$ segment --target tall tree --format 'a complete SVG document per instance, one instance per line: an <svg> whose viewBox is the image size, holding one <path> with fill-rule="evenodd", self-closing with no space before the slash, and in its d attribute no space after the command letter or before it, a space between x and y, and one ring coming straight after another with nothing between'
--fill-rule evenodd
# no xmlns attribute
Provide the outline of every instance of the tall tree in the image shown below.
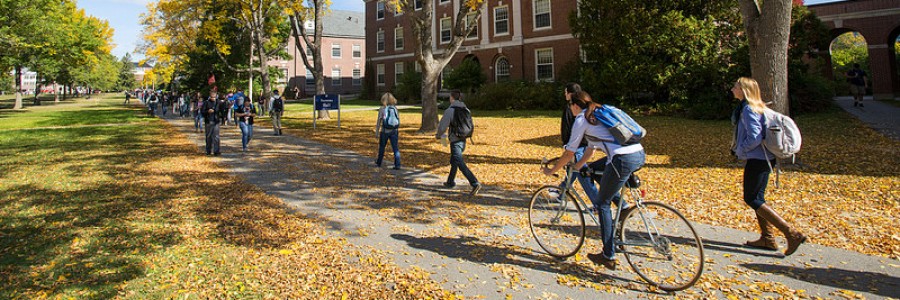
<svg viewBox="0 0 900 300"><path fill-rule="evenodd" d="M295 41L295 46L301 51L298 51L307 70L310 70L315 80L316 94L325 94L324 75L324 69L321 56L322 46L322 35L325 12L330 1L322 0L309 0L307 1L296 1L289 9L289 18L292 30L292 35ZM322 110L318 112L319 119L329 119L330 115L328 110ZM305 26L306 22L313 22L314 25L312 33L308 31ZM305 45L311 55L312 62L310 62L310 57L300 45ZM305 6L304 2L308 2Z"/></svg>
<svg viewBox="0 0 900 300"><path fill-rule="evenodd" d="M422 70L422 123L418 133L431 133L436 131L438 123L437 110L437 102L438 82L441 72L457 52L471 31L477 26L477 22L467 22L467 20L479 20L485 4L485 0L464 0L460 2L461 6L456 14L450 42L439 53L433 46L433 41L434 1L402 0L389 0L386 5L404 13L404 17L408 19L413 29L415 57ZM418 2L422 9L415 9Z"/></svg>
<svg viewBox="0 0 900 300"><path fill-rule="evenodd" d="M31 62L35 53L43 51L46 44L44 37L47 32L41 29L47 29L47 24L52 23L50 15L43 13L48 10L70 1L35 0L31 1L7 0L0 0L0 71L6 72L11 69L15 71L16 99L13 109L23 109L21 89L21 82L22 70Z"/></svg>
<svg viewBox="0 0 900 300"><path fill-rule="evenodd" d="M119 69L117 81L116 85L118 90L130 90L134 88L136 84L134 73L134 66L131 57L130 53L126 53L121 59L119 63L120 64Z"/></svg>
<svg viewBox="0 0 900 300"><path fill-rule="evenodd" d="M773 109L786 114L789 110L787 72L792 0L739 0L741 13L750 51L750 62L752 77L759 82L761 95L764 100L774 102Z"/></svg>

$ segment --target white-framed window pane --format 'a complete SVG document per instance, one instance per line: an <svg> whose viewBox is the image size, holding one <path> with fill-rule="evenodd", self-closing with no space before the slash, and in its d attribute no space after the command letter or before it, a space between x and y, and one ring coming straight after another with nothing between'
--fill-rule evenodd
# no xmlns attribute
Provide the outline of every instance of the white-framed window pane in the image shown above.
<svg viewBox="0 0 900 300"><path fill-rule="evenodd" d="M471 24L474 28L469 33L466 38L477 38L478 36L478 23L476 18L475 17L475 13L468 13L466 17L466 28L468 28Z"/></svg>
<svg viewBox="0 0 900 300"><path fill-rule="evenodd" d="M536 51L536 70L537 80L542 81L553 81L553 49L540 49Z"/></svg>
<svg viewBox="0 0 900 300"><path fill-rule="evenodd" d="M534 16L535 28L542 28L551 26L551 16L550 11L551 7L550 4L550 0L534 0Z"/></svg>
<svg viewBox="0 0 900 300"><path fill-rule="evenodd" d="M377 64L376 67L376 79L377 85L382 86L386 85L385 84L385 69L384 64Z"/></svg>
<svg viewBox="0 0 900 300"><path fill-rule="evenodd" d="M440 83L441 87L439 88L443 88L444 86L444 81L447 76L452 72L452 68L448 65L441 71L441 78Z"/></svg>
<svg viewBox="0 0 900 300"><path fill-rule="evenodd" d="M384 31L378 31L376 35L376 51L379 52L383 52L385 49L385 40Z"/></svg>
<svg viewBox="0 0 900 300"><path fill-rule="evenodd" d="M398 27L400 28L395 28L394 33L395 37L394 42L395 40L395 50L402 50L404 47L404 32L402 27Z"/></svg>
<svg viewBox="0 0 900 300"><path fill-rule="evenodd" d="M510 68L509 61L505 57L501 57L503 58L498 59L495 66L495 82L501 82L508 81L510 76Z"/></svg>
<svg viewBox="0 0 900 300"><path fill-rule="evenodd" d="M332 79L332 86L338 86L342 85L341 72L342 71L338 68L334 68L331 75Z"/></svg>
<svg viewBox="0 0 900 300"><path fill-rule="evenodd" d="M311 21L306 21L304 24L305 29L309 30L313 30L314 28L314 23Z"/></svg>
<svg viewBox="0 0 900 300"><path fill-rule="evenodd" d="M505 6L495 8L494 12L495 26L495 35L508 34L509 30L508 23L509 25L508 14L508 8Z"/></svg>
<svg viewBox="0 0 900 300"><path fill-rule="evenodd" d="M402 62L396 62L395 65L395 85L399 83L400 82L400 78L404 72L404 63Z"/></svg>
<svg viewBox="0 0 900 300"><path fill-rule="evenodd" d="M339 44L332 44L332 49L331 47L332 53L332 58L341 58L341 45Z"/></svg>
<svg viewBox="0 0 900 300"><path fill-rule="evenodd" d="M361 71L359 68L355 68L352 72L352 85L357 86L361 85L362 81L361 80Z"/></svg>
<svg viewBox="0 0 900 300"><path fill-rule="evenodd" d="M307 47L306 49L307 57L310 59L312 59L313 53L313 49L311 47Z"/></svg>
<svg viewBox="0 0 900 300"><path fill-rule="evenodd" d="M361 46L356 44L352 46L352 54L353 58L361 58Z"/></svg>
<svg viewBox="0 0 900 300"><path fill-rule="evenodd" d="M380 1L379 0L376 4L376 20L379 20L384 19L385 11L385 3Z"/></svg>
<svg viewBox="0 0 900 300"><path fill-rule="evenodd" d="M415 5L415 9L418 10L423 8L423 1L421 0L415 0L414 5Z"/></svg>
<svg viewBox="0 0 900 300"><path fill-rule="evenodd" d="M451 31L452 27L451 20L450 18L443 18L440 23L441 43L446 43L450 41L451 39Z"/></svg>
<svg viewBox="0 0 900 300"><path fill-rule="evenodd" d="M306 70L305 81L306 85L315 85L315 79L312 73L309 69Z"/></svg>

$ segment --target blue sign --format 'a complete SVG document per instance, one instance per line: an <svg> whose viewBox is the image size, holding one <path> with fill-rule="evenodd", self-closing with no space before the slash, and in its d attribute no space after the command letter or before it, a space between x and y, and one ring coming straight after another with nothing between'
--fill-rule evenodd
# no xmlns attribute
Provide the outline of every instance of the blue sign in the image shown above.
<svg viewBox="0 0 900 300"><path fill-rule="evenodd" d="M314 96L314 102L315 110L339 110L339 105L340 103L338 94L322 94Z"/></svg>

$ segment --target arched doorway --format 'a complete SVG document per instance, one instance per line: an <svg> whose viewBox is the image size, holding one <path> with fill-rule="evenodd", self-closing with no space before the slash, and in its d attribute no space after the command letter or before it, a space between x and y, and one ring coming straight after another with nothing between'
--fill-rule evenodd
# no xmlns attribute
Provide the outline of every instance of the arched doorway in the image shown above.
<svg viewBox="0 0 900 300"><path fill-rule="evenodd" d="M867 74L871 74L869 63L868 45L866 39L857 31L845 31L841 32L837 32L836 36L832 41L829 50L836 94L840 96L846 96L850 95L850 85L847 73L857 65ZM868 75L868 86L871 87L871 75Z"/></svg>
<svg viewBox="0 0 900 300"><path fill-rule="evenodd" d="M494 65L494 82L506 82L510 80L510 64L508 58L504 56L500 56L496 58Z"/></svg>

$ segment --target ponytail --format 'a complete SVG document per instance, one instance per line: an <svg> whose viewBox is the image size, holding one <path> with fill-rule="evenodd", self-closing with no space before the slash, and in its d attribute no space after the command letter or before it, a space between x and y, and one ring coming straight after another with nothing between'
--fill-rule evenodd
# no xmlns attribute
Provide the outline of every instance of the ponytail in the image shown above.
<svg viewBox="0 0 900 300"><path fill-rule="evenodd" d="M598 125L598 120L594 117L593 112L602 105L594 102L591 97L588 93L583 91L575 92L572 98L572 103L577 104L580 108L588 110L585 117L589 124L594 125Z"/></svg>

